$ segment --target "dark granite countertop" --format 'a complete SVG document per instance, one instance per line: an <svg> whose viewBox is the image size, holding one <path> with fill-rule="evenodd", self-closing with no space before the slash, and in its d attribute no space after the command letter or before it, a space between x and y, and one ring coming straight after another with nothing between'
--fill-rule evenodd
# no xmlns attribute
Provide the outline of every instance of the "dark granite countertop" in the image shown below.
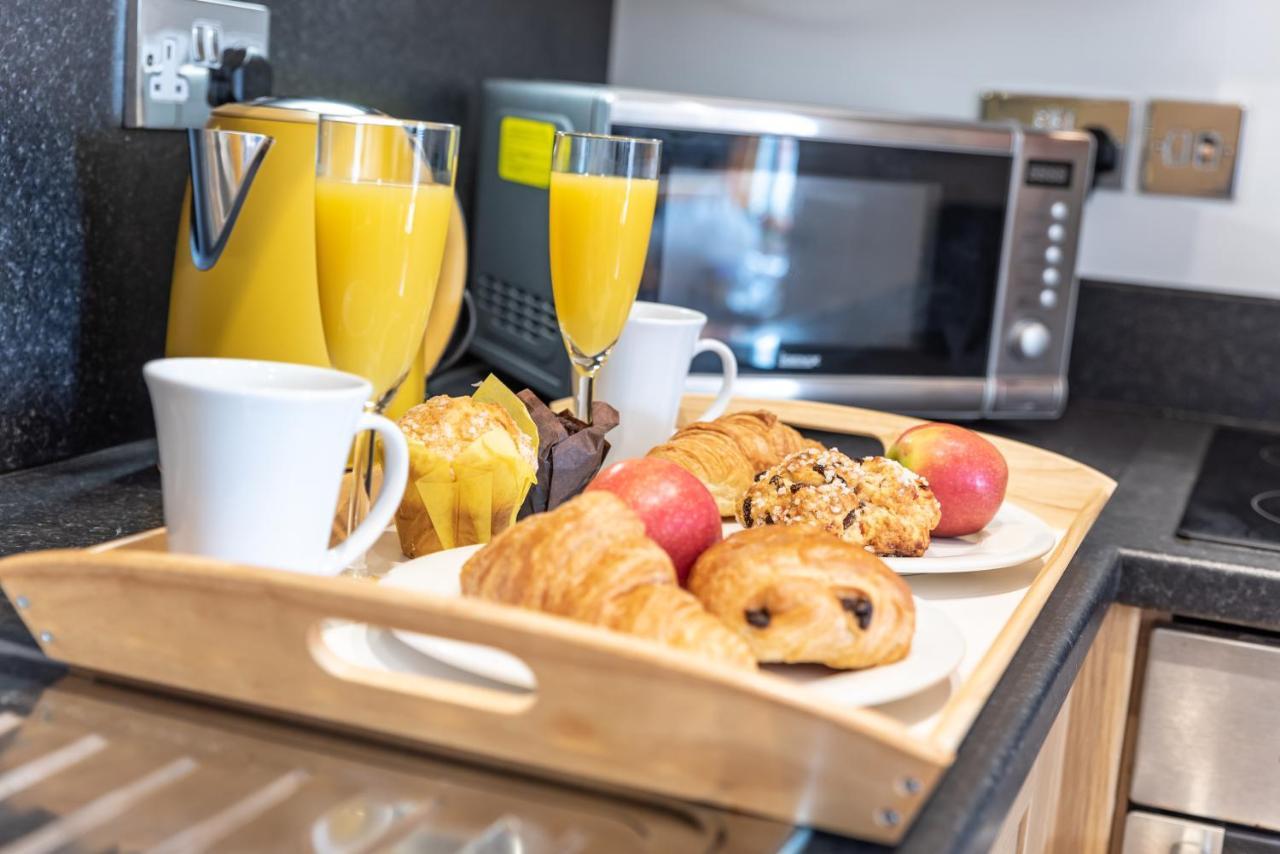
<svg viewBox="0 0 1280 854"><path fill-rule="evenodd" d="M981 428L1070 456L1111 476L1119 485L960 749L957 759L898 850L916 852L987 851L1076 675L1107 606L1113 601L1236 624L1280 630L1280 553L1192 541L1176 537L1175 530L1214 424L1076 403L1060 422L984 424ZM0 477L0 555L38 548L82 546L160 524L160 497L152 443L143 441L50 466ZM45 685L58 671L41 664L26 631L8 606L0 617L0 681L29 679ZM873 851L879 848L815 833L807 842L793 836L791 850L830 851Z"/></svg>

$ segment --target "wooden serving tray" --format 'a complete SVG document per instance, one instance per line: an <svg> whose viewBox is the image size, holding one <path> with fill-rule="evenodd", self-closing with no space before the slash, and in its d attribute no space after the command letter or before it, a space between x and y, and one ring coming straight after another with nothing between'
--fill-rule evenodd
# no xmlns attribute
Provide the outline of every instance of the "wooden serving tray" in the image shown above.
<svg viewBox="0 0 1280 854"><path fill-rule="evenodd" d="M872 709L843 709L805 695L771 675L736 672L654 644L554 617L476 600L446 600L332 578L261 569L166 552L161 530L86 549L31 553L0 560L0 585L46 654L85 671L363 733L391 741L508 763L547 774L708 803L881 842L898 840L932 790L1115 485L1105 476L1062 456L992 436L1010 465L1009 498L1063 533L982 658L950 695L926 733ZM339 659L321 640L323 625L335 618L501 647L524 660L537 677L535 694L518 695L432 677L367 669ZM740 400L731 409L769 408L793 426L876 437L887 445L917 420L866 410L813 403ZM685 407L699 412L709 399L690 396Z"/></svg>

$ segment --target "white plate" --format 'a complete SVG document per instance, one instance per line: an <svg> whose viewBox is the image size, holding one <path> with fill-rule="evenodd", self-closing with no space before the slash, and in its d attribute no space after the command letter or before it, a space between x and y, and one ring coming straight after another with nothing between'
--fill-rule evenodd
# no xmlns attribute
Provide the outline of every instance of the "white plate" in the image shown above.
<svg viewBox="0 0 1280 854"><path fill-rule="evenodd" d="M1043 556L1055 545L1056 537L1052 529L1037 516L1009 502L1005 502L990 523L979 533L957 538L934 538L922 557L884 557L885 564L900 574L962 573L991 570L1016 566ZM723 527L725 536L742 529L738 522L726 522Z"/></svg>
<svg viewBox="0 0 1280 854"><path fill-rule="evenodd" d="M917 620L911 651L903 661L859 671L838 671L815 665L767 665L764 670L840 705L852 707L880 704L915 694L949 676L962 661L966 642L956 625L940 611L916 598ZM535 689L535 676L520 659L504 651L490 647L397 630L395 636L409 646L433 660L505 685L526 690ZM396 566L380 582L395 588L447 597L461 596L459 578L461 567L480 547L469 546L430 555Z"/></svg>
<svg viewBox="0 0 1280 854"><path fill-rule="evenodd" d="M916 629L909 654L899 662L855 671L838 671L819 665L765 665L764 670L819 694L837 704L850 707L878 705L911 696L946 678L961 664L966 648L963 635L953 621L939 610L916 598Z"/></svg>

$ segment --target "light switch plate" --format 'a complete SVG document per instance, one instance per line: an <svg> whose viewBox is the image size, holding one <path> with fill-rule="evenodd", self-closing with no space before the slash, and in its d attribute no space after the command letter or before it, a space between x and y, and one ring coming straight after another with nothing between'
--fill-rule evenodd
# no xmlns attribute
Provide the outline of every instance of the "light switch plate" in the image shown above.
<svg viewBox="0 0 1280 854"><path fill-rule="evenodd" d="M1145 126L1141 188L1142 192L1216 198L1232 198L1244 110L1239 105L1220 103L1164 100L1154 100L1149 103Z"/></svg>
<svg viewBox="0 0 1280 854"><path fill-rule="evenodd" d="M1130 138L1131 102L1125 100L987 91L981 95L981 118L992 121L1012 119L1026 126L1044 130L1081 130L1087 127L1098 127L1106 131L1118 147L1116 169L1099 177L1098 187L1123 188L1125 154Z"/></svg>
<svg viewBox="0 0 1280 854"><path fill-rule="evenodd" d="M270 11L263 5L233 0L127 0L126 39L124 70L124 126L129 127L164 128L203 127L211 109L207 99L210 69L218 65L223 49L242 46L268 58Z"/></svg>

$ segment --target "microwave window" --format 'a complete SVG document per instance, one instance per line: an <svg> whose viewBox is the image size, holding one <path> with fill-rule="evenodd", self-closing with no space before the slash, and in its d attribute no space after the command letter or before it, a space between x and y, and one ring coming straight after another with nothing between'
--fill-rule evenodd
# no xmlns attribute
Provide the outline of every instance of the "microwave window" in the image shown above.
<svg viewBox="0 0 1280 854"><path fill-rule="evenodd" d="M726 340L747 372L979 376L985 373L1011 163L1009 158L765 137L643 129L642 134L664 137L662 185L641 297L698 309L709 316L706 335ZM711 360L694 368L713 370Z"/></svg>

